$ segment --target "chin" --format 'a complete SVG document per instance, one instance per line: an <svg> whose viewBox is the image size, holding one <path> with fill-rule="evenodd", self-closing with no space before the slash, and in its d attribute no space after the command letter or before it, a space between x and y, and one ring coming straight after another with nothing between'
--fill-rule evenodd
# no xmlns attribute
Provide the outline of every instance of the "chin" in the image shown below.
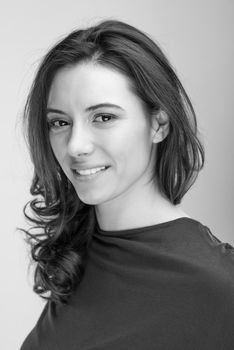
<svg viewBox="0 0 234 350"><path fill-rule="evenodd" d="M81 201L82 202L85 204L90 205L98 205L103 203L104 201L99 194L99 197L98 195L96 196L89 193L83 194L79 193L79 191L76 191L78 197Z"/></svg>

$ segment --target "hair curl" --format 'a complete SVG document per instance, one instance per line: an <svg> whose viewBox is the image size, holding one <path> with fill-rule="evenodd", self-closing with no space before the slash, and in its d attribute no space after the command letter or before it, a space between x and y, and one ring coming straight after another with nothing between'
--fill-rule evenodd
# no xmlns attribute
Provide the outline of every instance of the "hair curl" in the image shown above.
<svg viewBox="0 0 234 350"><path fill-rule="evenodd" d="M198 137L197 123L195 114L191 103L181 83L161 49L148 35L128 24L115 20L105 20L94 26L81 30L75 30L51 48L40 64L32 85L24 108L23 123L27 143L34 168L34 173L29 193L37 198L26 203L23 210L25 217L35 226L28 230L20 229L26 233L26 241L30 244L32 261L37 262L34 277L34 285L33 290L43 298L60 303L65 303L78 285L84 273L88 247L97 223L93 206L83 203L78 197L72 185L64 173L53 153L49 139L48 126L45 118L49 91L55 74L60 68L73 65L85 61L90 61L114 69L128 77L132 85L134 92L141 100L149 112L153 110L164 110L169 117L170 129L168 136L158 144L154 175L157 179L160 191L174 204L179 204L185 194L195 181L199 171L204 167L204 149ZM27 215L26 210L29 204L34 216ZM39 229L39 233L30 233L34 229ZM45 292L50 292L50 296L44 296Z"/></svg>

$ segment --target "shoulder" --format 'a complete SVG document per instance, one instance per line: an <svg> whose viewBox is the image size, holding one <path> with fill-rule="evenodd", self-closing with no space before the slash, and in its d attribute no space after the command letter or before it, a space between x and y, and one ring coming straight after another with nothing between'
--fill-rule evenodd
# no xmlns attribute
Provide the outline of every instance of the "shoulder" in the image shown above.
<svg viewBox="0 0 234 350"><path fill-rule="evenodd" d="M193 220L188 221L184 227L180 241L183 251L180 251L184 263L187 267L187 276L189 283L191 293L196 301L195 304L202 309L206 315L210 315L210 322L223 323L224 331L229 334L233 334L234 320L234 248L229 242L223 242L215 235L211 232L210 228L198 221Z"/></svg>
<svg viewBox="0 0 234 350"><path fill-rule="evenodd" d="M232 303L234 311L234 248L229 242L223 242L215 235L211 232L210 228L195 219L191 227L192 247L190 247L189 251L191 255L191 250L195 249L195 256L197 260L195 263L201 273L201 276L204 280L205 285L209 286L213 291L217 291L217 295L221 298L228 298Z"/></svg>
<svg viewBox="0 0 234 350"><path fill-rule="evenodd" d="M210 260L211 263L215 263L212 265L210 265L210 268L217 268L218 272L222 272L223 277L230 277L232 280L234 277L234 247L230 243L221 241L218 237L211 232L210 228L206 226L201 223L198 223L198 230L197 232L200 238L204 242L204 246L209 254Z"/></svg>
<svg viewBox="0 0 234 350"><path fill-rule="evenodd" d="M21 346L20 350L32 350L52 349L57 350L59 349L57 344L56 337L53 326L54 320L55 307L53 302L47 301L43 309L35 326L27 336Z"/></svg>
<svg viewBox="0 0 234 350"><path fill-rule="evenodd" d="M234 293L234 248L229 242L223 242L215 235L211 232L210 228L203 224L199 221L191 218L184 218L177 221L168 234L166 243L175 254L181 262L190 266L192 271L196 271L197 276L202 277L208 281L213 281L214 284L220 284L229 287Z"/></svg>

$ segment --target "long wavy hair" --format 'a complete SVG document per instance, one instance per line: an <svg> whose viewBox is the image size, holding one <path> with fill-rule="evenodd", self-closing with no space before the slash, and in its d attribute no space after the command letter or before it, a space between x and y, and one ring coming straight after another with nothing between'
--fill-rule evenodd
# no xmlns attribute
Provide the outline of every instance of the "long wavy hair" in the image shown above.
<svg viewBox="0 0 234 350"><path fill-rule="evenodd" d="M135 93L141 100L149 112L155 110L164 110L169 118L170 130L166 138L158 144L154 173L160 190L174 205L179 204L185 194L195 181L199 171L204 167L204 149L198 135L196 116L190 100L171 65L160 48L148 35L132 26L123 22L115 20L106 20L85 29L75 30L54 45L42 59L27 98L23 113L23 126L27 143L34 168L34 173L29 193L36 197L25 204L23 211L25 216L31 225L30 229L19 229L26 233L26 242L30 244L31 263L35 265L33 290L43 298L59 303L66 303L81 280L85 270L88 248L97 223L95 213L94 206L83 203L79 198L72 185L60 166L53 153L49 139L49 130L46 118L46 111L48 96L53 79L57 71L66 66L71 66L83 61L92 62L120 72L130 79ZM29 206L31 213L25 212Z"/></svg>

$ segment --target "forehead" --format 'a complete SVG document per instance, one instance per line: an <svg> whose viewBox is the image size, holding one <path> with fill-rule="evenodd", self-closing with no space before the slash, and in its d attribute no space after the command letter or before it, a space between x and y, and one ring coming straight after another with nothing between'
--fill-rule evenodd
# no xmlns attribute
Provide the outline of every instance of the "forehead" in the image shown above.
<svg viewBox="0 0 234 350"><path fill-rule="evenodd" d="M79 63L79 64L62 68L56 73L51 86L49 94L48 104L55 103L70 99L75 99L80 103L93 103L100 102L103 98L109 102L126 102L127 98L138 99L138 98L133 91L133 85L129 78L113 69L99 64L89 63Z"/></svg>

